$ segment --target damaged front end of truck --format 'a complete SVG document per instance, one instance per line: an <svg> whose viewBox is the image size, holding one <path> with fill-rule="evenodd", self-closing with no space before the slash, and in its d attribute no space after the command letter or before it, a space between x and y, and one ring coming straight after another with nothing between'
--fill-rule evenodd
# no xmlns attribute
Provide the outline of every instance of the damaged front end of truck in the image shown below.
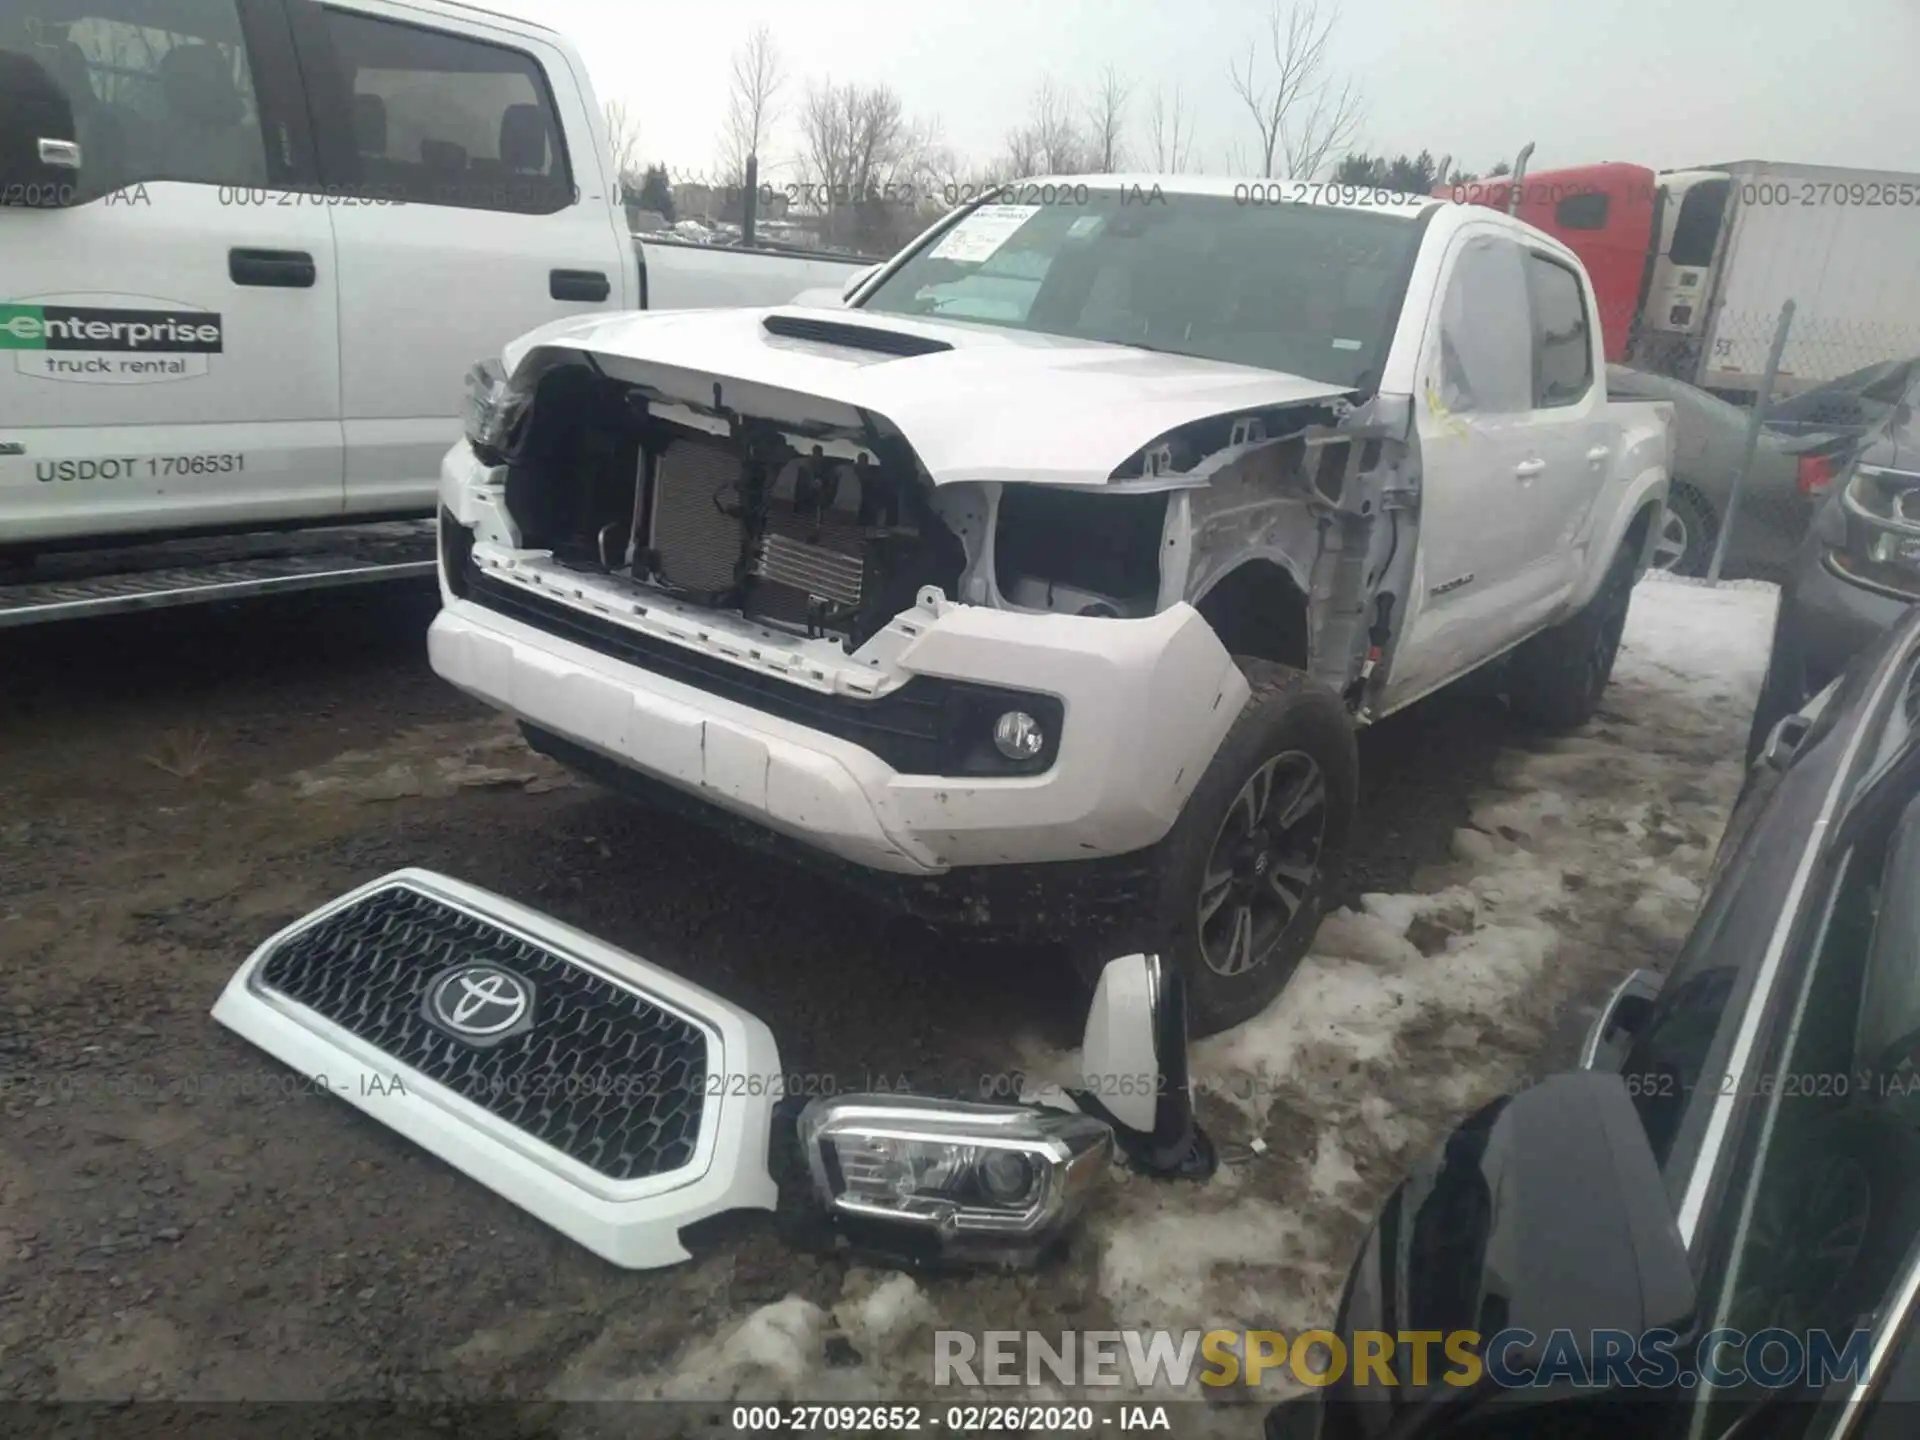
<svg viewBox="0 0 1920 1440"><path fill-rule="evenodd" d="M591 336L542 342L522 352L510 378L496 365L470 376L468 434L477 468L452 524L448 587L528 593L821 690L854 695L883 693L901 652L954 604L1021 614L1140 619L1184 603L1197 607L1229 653L1292 664L1335 691L1364 720L1395 636L1396 602L1411 584L1419 485L1408 402L1286 377L1236 379L1225 406L1205 396L1136 416L1069 395L1054 429L1043 394L1009 416L959 395L914 397L836 370L833 384L802 392L785 372L715 375L593 343ZM752 316L757 341L862 361L856 372L945 347L917 326L862 326L797 310Z"/></svg>

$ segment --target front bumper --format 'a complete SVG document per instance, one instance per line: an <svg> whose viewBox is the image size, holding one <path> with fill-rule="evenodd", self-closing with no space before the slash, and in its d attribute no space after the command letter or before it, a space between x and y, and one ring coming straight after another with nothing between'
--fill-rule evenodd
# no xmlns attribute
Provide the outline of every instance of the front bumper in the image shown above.
<svg viewBox="0 0 1920 1440"><path fill-rule="evenodd" d="M1141 850L1164 837L1248 697L1246 680L1199 613L1185 604L1141 620L1017 614L970 606L949 607L922 626L895 666L901 672L1054 696L1065 712L1056 759L1040 774L990 777L901 773L862 745L633 663L452 592L442 565L443 609L428 633L431 666L452 684L525 723L700 800L859 866L906 875L938 875L955 868L1096 859Z"/></svg>

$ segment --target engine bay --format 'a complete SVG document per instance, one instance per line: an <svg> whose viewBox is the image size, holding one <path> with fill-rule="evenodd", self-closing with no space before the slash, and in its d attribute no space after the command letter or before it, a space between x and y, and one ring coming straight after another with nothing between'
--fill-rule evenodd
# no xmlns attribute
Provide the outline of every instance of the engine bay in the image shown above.
<svg viewBox="0 0 1920 1440"><path fill-rule="evenodd" d="M871 426L855 431L828 423L794 424L743 415L730 408L717 384L712 405L696 407L602 375L586 362L549 367L538 379L518 442L507 457L507 505L527 548L546 549L569 568L619 576L696 605L723 610L809 638L830 637L855 650L931 585L953 594L966 561L962 546L933 511L908 447Z"/></svg>
<svg viewBox="0 0 1920 1440"><path fill-rule="evenodd" d="M982 481L933 485L913 448L883 415L826 398L657 368L610 373L593 353L554 347L521 367L518 414L490 466L501 466L513 549L546 553L561 571L633 588L611 613L669 601L684 614L738 618L770 640L789 636L819 663L882 667L915 630L908 613L949 602L1023 613L1133 620L1191 602L1235 651L1306 667L1345 694L1392 637L1383 593L1406 584L1400 515L1414 500L1404 469L1406 415L1318 402L1208 418L1160 435L1098 486Z"/></svg>

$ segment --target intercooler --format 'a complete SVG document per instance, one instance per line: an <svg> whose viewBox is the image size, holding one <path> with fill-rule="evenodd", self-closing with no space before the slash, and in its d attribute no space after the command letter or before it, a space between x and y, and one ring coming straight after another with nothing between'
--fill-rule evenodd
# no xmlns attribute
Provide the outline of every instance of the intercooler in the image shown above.
<svg viewBox="0 0 1920 1440"><path fill-rule="evenodd" d="M865 585L869 532L860 524L861 486L853 466L837 466L827 476L809 475L804 462L793 461L775 476L764 497L760 538L745 568L753 579L748 606L752 613L799 624L823 612L850 613L860 605ZM717 595L735 586L746 536L743 459L733 449L714 443L681 440L668 447L657 462L648 535L660 578L678 589Z"/></svg>

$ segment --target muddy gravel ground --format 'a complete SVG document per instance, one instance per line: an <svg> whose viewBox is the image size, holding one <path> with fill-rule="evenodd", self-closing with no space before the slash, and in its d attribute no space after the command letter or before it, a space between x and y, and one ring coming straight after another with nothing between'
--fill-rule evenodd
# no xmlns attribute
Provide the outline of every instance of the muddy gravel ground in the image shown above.
<svg viewBox="0 0 1920 1440"><path fill-rule="evenodd" d="M621 1273L287 1072L210 1021L208 1009L238 962L268 933L331 896L403 864L428 865L537 906L738 1000L773 1026L788 1072L899 1077L931 1089L1006 1068L1015 1032L1056 1047L1077 1042L1085 995L1049 953L945 938L901 923L776 860L747 855L699 829L579 784L523 748L510 728L436 679L423 658L431 592L388 588L0 633L0 1399L465 1399L540 1396L618 1319L622 1364L641 1373L732 1316L792 1294L832 1306L850 1284L846 1261L790 1246L778 1223L715 1236L696 1264L650 1274ZM1409 890L1419 868L1442 860L1510 730L1497 700L1453 695L1372 729L1363 739L1363 804L1347 892ZM1095 1319L1088 1296L1061 1294L1062 1324ZM1046 1280L951 1282L1028 1288Z"/></svg>

